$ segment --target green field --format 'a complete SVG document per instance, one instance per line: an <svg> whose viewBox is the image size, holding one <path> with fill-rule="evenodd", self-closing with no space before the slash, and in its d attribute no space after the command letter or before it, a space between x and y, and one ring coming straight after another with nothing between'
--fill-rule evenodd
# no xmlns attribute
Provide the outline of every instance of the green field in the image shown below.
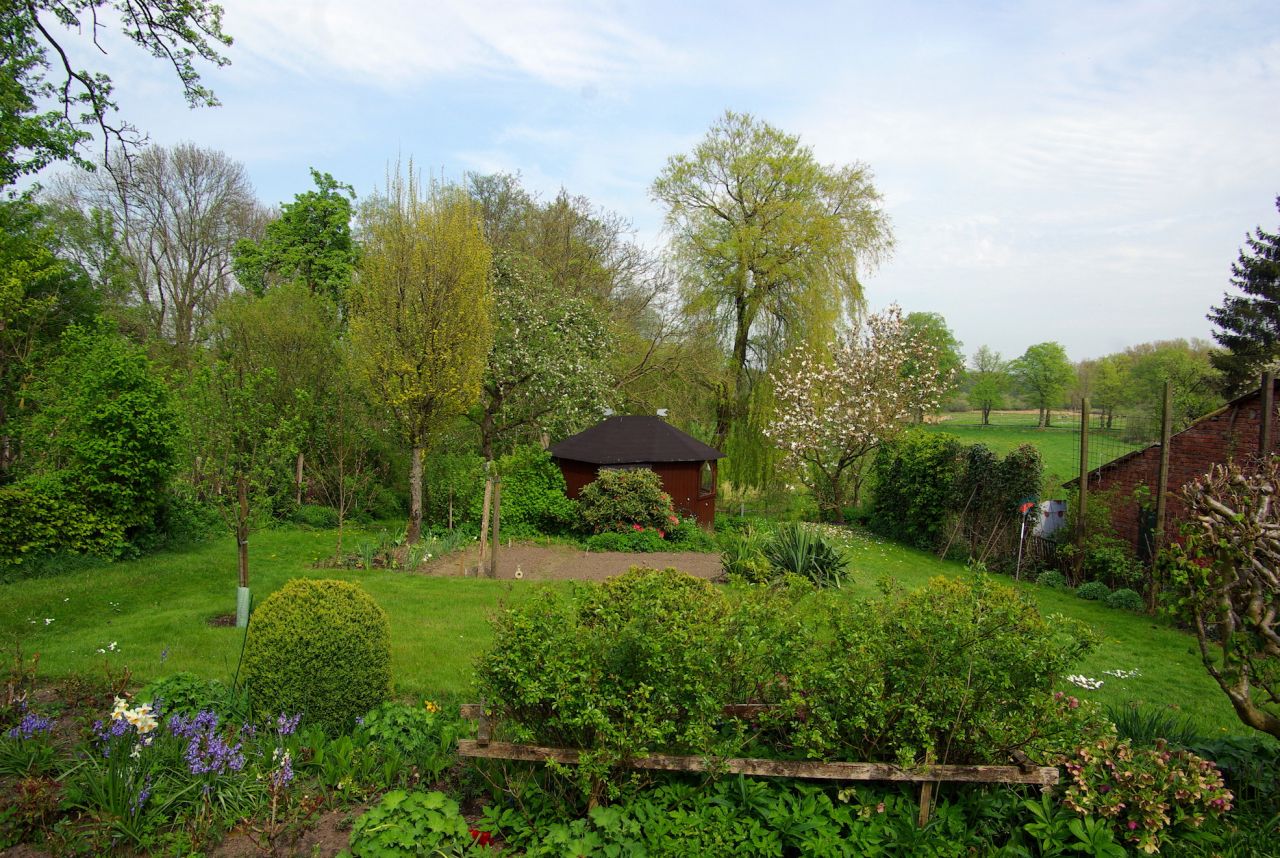
<svg viewBox="0 0 1280 858"><path fill-rule="evenodd" d="M74 673L103 678L107 669L117 676L127 665L137 685L178 670L230 681L235 671L243 635L234 628L209 626L208 619L234 609L235 555L233 542L227 537L178 553L160 553L140 560L89 567L62 575L0 586L0 632L17 637L25 654L40 653L40 675L48 680ZM393 668L398 694L459 699L471 695L472 660L491 638L486 617L502 602L522 599L536 587L562 585L416 576L394 571L315 570L311 562L333 550L333 534L284 528L254 535L251 580L258 600L293 576L336 577L360 582L389 613L392 627ZM1113 610L1035 585L1017 584L1047 612L1074 616L1092 625L1102 637L1101 647L1077 668L1081 674L1106 680L1102 689L1091 693L1064 683L1063 690L1114 705L1127 702L1176 703L1207 732L1244 732L1224 698L1199 664L1193 638L1151 618ZM852 599L874 595L876 580L885 575L908 587L918 587L934 575L968 575L963 567L853 530L837 531L855 556L853 580L843 591ZM1103 671L1137 669L1142 676L1123 681L1103 676ZM99 654L113 641L117 651Z"/></svg>
<svg viewBox="0 0 1280 858"><path fill-rule="evenodd" d="M1055 414L1052 427L1038 429L1036 412L991 412L989 425L982 425L980 411L946 413L942 422L925 426L930 431L943 432L954 435L966 444L983 443L998 454L1005 454L1022 444L1030 444L1038 448L1043 458L1047 489L1052 492L1065 482L1078 476L1079 448L1079 415L1066 412ZM1125 442L1118 430L1090 429L1090 467L1095 467L1143 446Z"/></svg>

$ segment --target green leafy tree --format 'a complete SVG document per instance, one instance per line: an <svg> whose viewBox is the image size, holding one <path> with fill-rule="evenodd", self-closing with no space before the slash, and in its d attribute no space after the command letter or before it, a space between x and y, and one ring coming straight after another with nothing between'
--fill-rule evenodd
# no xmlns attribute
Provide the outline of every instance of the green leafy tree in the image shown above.
<svg viewBox="0 0 1280 858"><path fill-rule="evenodd" d="M1212 366L1212 350L1206 341L1177 339L1143 344L1126 349L1125 356L1128 362L1126 403L1138 415L1154 425L1161 417L1163 398L1163 388L1166 381L1171 385L1173 430L1178 431L1222 404L1219 375Z"/></svg>
<svg viewBox="0 0 1280 858"><path fill-rule="evenodd" d="M930 343L933 347L934 361L928 365L918 366L909 362L904 371L909 379L927 373L935 375L934 384L941 380L948 386L942 389L940 403L945 404L961 380L965 365L961 342L957 340L941 314L930 312L914 312L906 315L903 321L907 329L917 337ZM916 412L916 423L923 423L923 412Z"/></svg>
<svg viewBox="0 0 1280 858"><path fill-rule="evenodd" d="M714 323L716 336L728 352L728 371L719 378L714 393L715 422L713 444L722 449L735 424L747 416L753 384L787 346L829 341L835 322L863 300L857 269L877 260L891 245L889 225L866 165L823 166L797 138L747 114L725 113L690 154L671 157L651 188L653 197L667 206L667 221L674 233L676 250L687 272L686 312Z"/></svg>
<svg viewBox="0 0 1280 858"><path fill-rule="evenodd" d="M480 430L482 456L491 461L499 444L508 447L521 441L537 441L542 433L559 438L580 430L599 417L611 393L611 380L608 365L611 343L606 322L592 303L559 290L541 276L540 268L502 254L494 259L495 322L493 347L489 352L479 405L470 415Z"/></svg>
<svg viewBox="0 0 1280 858"><path fill-rule="evenodd" d="M1091 404L1102 411L1105 428L1112 428L1116 410L1131 401L1131 379L1132 361L1130 356L1122 355L1107 355L1095 362L1090 385Z"/></svg>
<svg viewBox="0 0 1280 858"><path fill-rule="evenodd" d="M364 244L359 281L351 296L350 338L359 369L375 399L390 413L411 450L409 542L418 541L422 528L422 452L448 420L468 410L478 400L486 358L493 342L491 254L468 196L460 189L432 184L424 189L411 163L407 175L389 174L384 194L368 202L361 213Z"/></svg>
<svg viewBox="0 0 1280 858"><path fill-rule="evenodd" d="M109 7L119 15L121 34L148 53L171 64L190 106L216 106L214 94L202 85L195 65L199 59L222 67L230 61L218 51L232 41L221 29L222 7L204 0L30 0L26 2L7 0L0 7L0 105L0 188L57 161L70 160L90 168L82 153L84 145L98 132L107 148L114 142L126 150L146 139L134 127L118 118L112 81L106 74L75 66L75 48L64 31L91 31L94 50L103 50L97 41L99 30L108 26L104 12Z"/></svg>
<svg viewBox="0 0 1280 858"><path fill-rule="evenodd" d="M154 370L142 349L120 336L109 322L103 321L92 327L71 326L60 337L58 355L42 368L40 383L31 391L36 408L25 433L25 470L34 476L50 496L70 498L119 523L129 538L152 529L175 459L174 440L179 422L167 387Z"/></svg>
<svg viewBox="0 0 1280 858"><path fill-rule="evenodd" d="M279 217L267 224L264 235L260 240L242 239L234 246L234 269L239 284L258 295L279 283L300 282L313 294L323 295L336 304L340 304L349 285L358 259L358 251L351 232L353 189L348 185L338 182L329 174L312 169L311 174L317 189L296 195L293 202L284 204Z"/></svg>
<svg viewBox="0 0 1280 858"><path fill-rule="evenodd" d="M1219 328L1212 337L1227 350L1212 357L1213 366L1222 373L1226 395L1236 395L1255 383L1259 372L1280 355L1280 232L1269 233L1258 227L1253 235L1246 235L1247 250L1241 250L1238 260L1232 265L1231 285L1245 294L1241 295L1225 294L1222 305L1211 308L1207 318ZM1276 206L1280 211L1280 197L1276 198Z"/></svg>
<svg viewBox="0 0 1280 858"><path fill-rule="evenodd" d="M1061 405L1065 393L1074 378L1074 371L1064 348L1056 342L1047 342L1030 346L1021 357L1013 362L1012 369L1015 376L1039 408L1038 426L1050 427L1052 408Z"/></svg>
<svg viewBox="0 0 1280 858"><path fill-rule="evenodd" d="M90 284L80 269L55 253L57 234L47 221L45 211L26 198L0 200L0 481L5 477L20 456L14 428L26 402L24 393L39 376L39 355L42 347L52 344L69 323L89 321L98 306Z"/></svg>
<svg viewBox="0 0 1280 858"><path fill-rule="evenodd" d="M1006 395L1012 382L1008 364L998 353L983 344L972 357L969 375L971 383L969 394L970 406L976 406L982 413L982 424L988 426L991 410L1004 408Z"/></svg>

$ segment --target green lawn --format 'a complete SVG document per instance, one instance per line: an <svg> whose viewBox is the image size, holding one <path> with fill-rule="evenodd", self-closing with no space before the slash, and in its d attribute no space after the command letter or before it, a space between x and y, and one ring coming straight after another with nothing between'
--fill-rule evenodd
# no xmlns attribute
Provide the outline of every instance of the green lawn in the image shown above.
<svg viewBox="0 0 1280 858"><path fill-rule="evenodd" d="M234 610L235 554L231 539L220 539L180 553L160 553L140 560L91 567L60 576L0 586L0 633L18 635L25 653L40 652L40 674L47 679L78 672L102 677L105 663L117 674L127 665L138 684L181 669L226 680L234 674L242 639L238 629L209 627L208 618ZM333 550L332 533L282 529L256 534L250 547L254 596L259 600L293 576L337 577L360 582L391 615L393 666L398 692L407 696L469 697L473 656L491 640L486 617L503 601L519 600L537 587L563 585L413 576L393 571L315 570L310 564ZM1066 614L1089 622L1101 635L1103 643L1077 670L1106 682L1100 691L1088 692L1064 684L1064 691L1114 704L1135 700L1179 706L1209 732L1246 732L1199 663L1193 638L1146 617L1117 611L1034 585L1017 584L1047 612ZM851 599L874 595L876 579L887 575L907 587L918 587L934 575L967 575L964 567L852 530L845 536L855 555L853 580L845 588ZM1137 669L1142 676L1124 681L1102 676L1105 669ZM115 653L98 654L113 641L118 644Z"/></svg>
<svg viewBox="0 0 1280 858"><path fill-rule="evenodd" d="M1078 476L1079 446L1078 415L1064 413L1055 415L1051 428L1037 428L1035 412L992 412L989 425L981 425L981 411L949 413L941 423L925 426L930 431L943 432L954 435L966 444L983 443L998 454L1005 454L1022 444L1030 444L1038 448L1044 463L1047 487L1053 492L1062 483ZM1095 467L1142 446L1125 442L1118 430L1109 431L1095 428L1090 431L1090 466Z"/></svg>

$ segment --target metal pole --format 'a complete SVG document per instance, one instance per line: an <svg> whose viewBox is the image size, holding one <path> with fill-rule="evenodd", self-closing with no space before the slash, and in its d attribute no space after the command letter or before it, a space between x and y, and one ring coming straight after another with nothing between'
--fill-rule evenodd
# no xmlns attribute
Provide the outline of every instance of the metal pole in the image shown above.
<svg viewBox="0 0 1280 858"><path fill-rule="evenodd" d="M1080 447L1079 454L1079 488L1077 510L1077 536L1082 539L1084 535L1087 510L1088 478L1089 469L1088 461L1089 399L1086 397L1081 399Z"/></svg>

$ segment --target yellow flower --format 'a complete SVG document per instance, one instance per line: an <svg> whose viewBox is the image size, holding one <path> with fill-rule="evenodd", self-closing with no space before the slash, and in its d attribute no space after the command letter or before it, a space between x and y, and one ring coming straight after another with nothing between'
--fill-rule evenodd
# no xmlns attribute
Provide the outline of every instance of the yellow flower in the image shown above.
<svg viewBox="0 0 1280 858"><path fill-rule="evenodd" d="M114 707L111 714L112 720L119 720L124 717L128 709L128 704L126 700L117 696L114 700Z"/></svg>
<svg viewBox="0 0 1280 858"><path fill-rule="evenodd" d="M424 708L430 713L434 714L440 711L440 707L434 702L430 700L424 700Z"/></svg>

